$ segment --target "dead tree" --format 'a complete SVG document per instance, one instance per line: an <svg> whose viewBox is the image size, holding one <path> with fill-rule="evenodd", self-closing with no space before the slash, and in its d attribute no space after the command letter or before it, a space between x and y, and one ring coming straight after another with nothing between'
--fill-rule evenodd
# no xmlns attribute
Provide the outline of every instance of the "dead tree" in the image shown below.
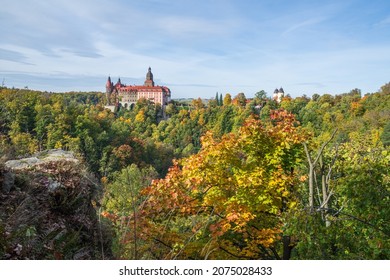
<svg viewBox="0 0 390 280"><path fill-rule="evenodd" d="M318 164L321 180L321 187L322 197L318 194L319 202L319 209L324 209L328 208L328 204L329 200L333 193L333 191L329 189L329 184L331 176L332 169L335 162L337 158L337 147L336 149L336 153L328 167L325 165L323 159L323 155L325 147L332 141L337 131L336 128L328 140L324 142L318 150L314 159L311 155L308 148L307 143L303 143L305 152L307 157L309 168L308 177L309 175L309 205L310 211L314 211L314 195L316 179L316 168Z"/></svg>

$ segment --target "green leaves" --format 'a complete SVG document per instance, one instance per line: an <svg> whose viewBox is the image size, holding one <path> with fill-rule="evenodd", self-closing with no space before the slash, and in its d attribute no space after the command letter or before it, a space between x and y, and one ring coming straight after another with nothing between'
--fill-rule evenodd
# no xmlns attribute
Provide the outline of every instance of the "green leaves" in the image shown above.
<svg viewBox="0 0 390 280"><path fill-rule="evenodd" d="M388 149L375 139L375 135L368 136L359 135L350 141L336 145L338 148L326 148L320 160L320 165L315 167L316 181L318 185L318 195L320 196L320 185L327 181L328 194L331 198L322 203L320 197L314 207L316 211L307 212L303 209L289 217L292 233L300 240L296 248L296 258L343 259L389 259L389 247L390 225L388 219L390 214L388 205L390 196L389 173L389 162Z"/></svg>
<svg viewBox="0 0 390 280"><path fill-rule="evenodd" d="M157 172L151 167L140 168L133 164L123 169L119 172L115 172L115 180L105 185L105 194L102 202L103 210L102 215L111 221L115 230L114 246L113 248L117 258L130 259L138 259L142 254L142 243L138 237L142 230L143 223L139 221L139 216L142 210L142 204L146 197L141 195L141 191L147 186L151 184L152 180L157 177Z"/></svg>

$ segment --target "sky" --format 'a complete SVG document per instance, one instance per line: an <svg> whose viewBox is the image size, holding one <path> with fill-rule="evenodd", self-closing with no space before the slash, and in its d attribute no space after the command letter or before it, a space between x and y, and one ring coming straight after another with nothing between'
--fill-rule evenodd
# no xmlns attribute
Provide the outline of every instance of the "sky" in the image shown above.
<svg viewBox="0 0 390 280"><path fill-rule="evenodd" d="M294 97L315 94L342 94L359 87L363 94L378 91L382 85L390 82L390 0L301 1L286 0L108 0L0 0L0 79L5 86L58 92L75 91L105 91L105 84L109 74L114 82L120 77L124 84L143 84L148 68L151 67L156 84L171 88L172 98L212 98L218 93L235 95L243 91L247 97L253 97L256 92L264 89L270 96L276 88L283 87L285 92Z"/></svg>

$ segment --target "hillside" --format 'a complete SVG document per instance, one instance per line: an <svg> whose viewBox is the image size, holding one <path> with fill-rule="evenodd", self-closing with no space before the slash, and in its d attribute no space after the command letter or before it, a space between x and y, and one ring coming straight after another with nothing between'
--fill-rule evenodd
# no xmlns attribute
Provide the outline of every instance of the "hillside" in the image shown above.
<svg viewBox="0 0 390 280"><path fill-rule="evenodd" d="M390 245L389 201L390 193L390 87L388 82L378 92L363 94L358 88L339 95L330 94L296 97L286 96L278 103L261 90L250 100L243 94L212 99L206 104L198 98L184 104L174 101L166 107L166 119L161 119L161 107L142 99L130 110L111 111L104 108L106 102L104 94L73 93L63 94L4 88L0 90L0 155L3 161L2 174L1 214L2 258L56 259L99 259L103 258L144 259L389 259ZM54 153L59 148L68 160L41 162L40 158Z"/></svg>

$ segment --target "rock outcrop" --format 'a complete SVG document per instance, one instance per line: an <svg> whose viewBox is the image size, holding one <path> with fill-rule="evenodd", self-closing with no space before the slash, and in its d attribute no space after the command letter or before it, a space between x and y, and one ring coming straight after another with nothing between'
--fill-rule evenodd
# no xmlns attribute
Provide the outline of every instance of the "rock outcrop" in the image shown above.
<svg viewBox="0 0 390 280"><path fill-rule="evenodd" d="M49 150L25 159L7 161L4 166L0 168L0 183L2 187L0 195L0 259L96 259L111 258L110 250L109 237L105 226L99 222L98 208L95 203L99 194L99 185L97 180L87 172L83 165L72 153L61 150Z"/></svg>
<svg viewBox="0 0 390 280"><path fill-rule="evenodd" d="M5 163L6 168L13 171L33 169L40 165L47 163L59 162L63 162L65 161L74 163L75 165L79 164L79 160L75 158L74 154L72 152L66 151L59 149L55 149L46 151L37 154L32 157L15 160L10 160Z"/></svg>

